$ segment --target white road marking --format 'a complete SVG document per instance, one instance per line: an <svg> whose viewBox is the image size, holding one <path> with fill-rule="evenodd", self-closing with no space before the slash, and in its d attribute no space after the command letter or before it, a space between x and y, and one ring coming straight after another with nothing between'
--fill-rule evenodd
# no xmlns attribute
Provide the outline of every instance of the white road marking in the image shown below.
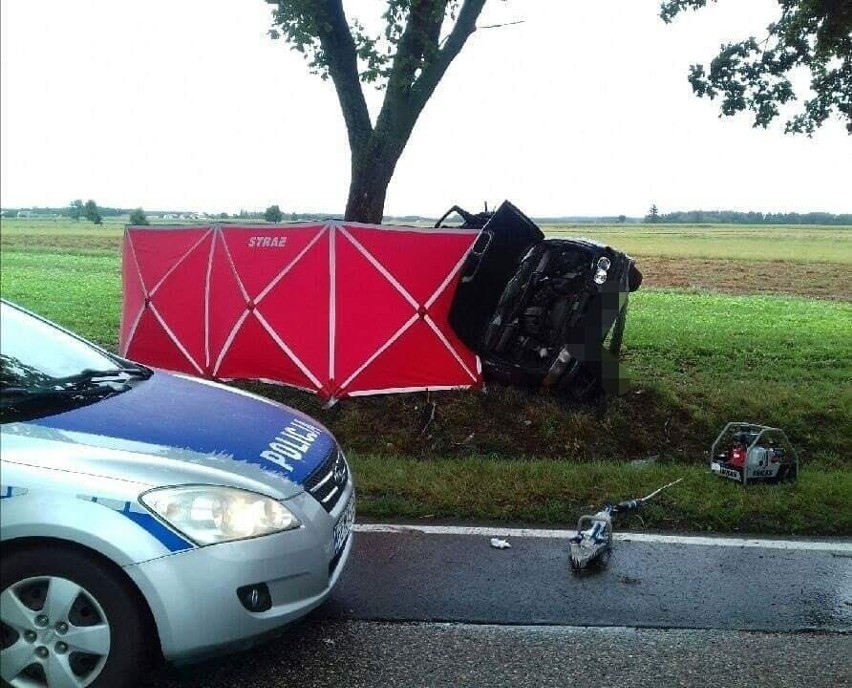
<svg viewBox="0 0 852 688"><path fill-rule="evenodd" d="M770 549L848 553L852 554L852 541L820 541L719 537L668 535L623 532L614 534L614 540L620 542L633 542L688 545ZM369 524L359 523L354 526L355 532L368 533L417 533L427 535L463 535L483 537L524 538L544 538L567 539L577 534L575 530L559 529L507 528L484 527L378 524Z"/></svg>

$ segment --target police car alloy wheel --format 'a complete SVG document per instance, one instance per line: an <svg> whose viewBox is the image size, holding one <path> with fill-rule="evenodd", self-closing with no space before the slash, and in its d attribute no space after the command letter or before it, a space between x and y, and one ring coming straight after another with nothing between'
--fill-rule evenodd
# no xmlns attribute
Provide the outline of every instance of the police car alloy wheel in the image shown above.
<svg viewBox="0 0 852 688"><path fill-rule="evenodd" d="M52 545L22 548L4 557L0 581L0 672L4 683L17 688L123 688L131 685L145 654L143 626L137 605L125 584L111 566L73 548Z"/></svg>

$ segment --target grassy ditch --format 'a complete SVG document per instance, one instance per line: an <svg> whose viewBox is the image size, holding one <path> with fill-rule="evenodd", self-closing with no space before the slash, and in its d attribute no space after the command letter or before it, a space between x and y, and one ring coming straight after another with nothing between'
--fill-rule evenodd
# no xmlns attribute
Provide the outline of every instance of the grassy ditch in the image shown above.
<svg viewBox="0 0 852 688"><path fill-rule="evenodd" d="M748 293L750 282L735 281L734 295L666 282L667 271L632 297L623 359L632 383L629 393L600 408L574 406L546 393L490 385L486 391L402 395L346 400L326 410L317 397L286 388L247 382L239 385L307 411L327 425L349 451L357 476L361 515L379 518L453 518L538 523L572 527L577 517L606 501L640 496L679 476L686 480L642 513L629 527L704 531L852 535L852 359L852 311L846 278L826 283L817 295L810 290L807 271L817 264L820 275L847 274L852 233L842 229L760 228L743 236L762 245L766 260L775 260L790 247L775 240L781 233L802 252L812 239L811 255L825 263L792 263L802 274L787 287L787 296ZM3 221L0 290L4 298L18 302L111 349L116 348L120 315L120 227L93 228L84 224L37 226ZM708 447L723 424L730 420L746 420L784 427L801 457L802 471L798 484L744 488L708 475ZM693 242L693 253L713 250L704 274L753 272L755 263L725 258L729 240L711 228L676 228L681 242ZM636 240L651 254L657 247L671 248L660 229L628 237L627 230L612 229L615 246ZM434 404L435 420L424 427L424 407ZM834 253L824 251L826 240L834 243ZM629 462L650 459L641 469ZM718 245L706 238L715 233Z"/></svg>
<svg viewBox="0 0 852 688"><path fill-rule="evenodd" d="M607 502L644 496L664 484L681 477L684 481L664 492L635 515L630 515L620 522L625 529L675 530L738 533L849 535L852 531L852 511L848 507L852 486L851 471L817 465L805 466L797 484L742 486L710 475L704 467L669 464L639 465L609 462L577 463L538 460L524 461L472 456L463 461L444 459L419 461L404 457L357 454L351 458L358 482L360 513L379 518L401 518L423 520L453 519L532 523L573 529L580 514L592 512Z"/></svg>

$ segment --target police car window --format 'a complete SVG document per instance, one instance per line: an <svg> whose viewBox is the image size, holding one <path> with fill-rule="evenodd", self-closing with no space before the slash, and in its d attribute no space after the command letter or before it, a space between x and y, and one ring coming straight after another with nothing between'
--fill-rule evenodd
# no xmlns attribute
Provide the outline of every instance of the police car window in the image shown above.
<svg viewBox="0 0 852 688"><path fill-rule="evenodd" d="M32 316L6 304L0 304L0 383L4 387L11 386L29 388L42 385L54 379L74 375L86 369L101 369L115 367L114 362L84 342Z"/></svg>

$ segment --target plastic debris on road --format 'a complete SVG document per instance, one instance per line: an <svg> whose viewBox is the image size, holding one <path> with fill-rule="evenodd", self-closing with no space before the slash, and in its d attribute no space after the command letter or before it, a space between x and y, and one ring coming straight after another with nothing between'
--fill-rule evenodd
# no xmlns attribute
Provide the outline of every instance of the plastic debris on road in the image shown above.
<svg viewBox="0 0 852 688"><path fill-rule="evenodd" d="M497 549L503 549L512 548L509 542L503 539L495 537L490 540L491 546Z"/></svg>

